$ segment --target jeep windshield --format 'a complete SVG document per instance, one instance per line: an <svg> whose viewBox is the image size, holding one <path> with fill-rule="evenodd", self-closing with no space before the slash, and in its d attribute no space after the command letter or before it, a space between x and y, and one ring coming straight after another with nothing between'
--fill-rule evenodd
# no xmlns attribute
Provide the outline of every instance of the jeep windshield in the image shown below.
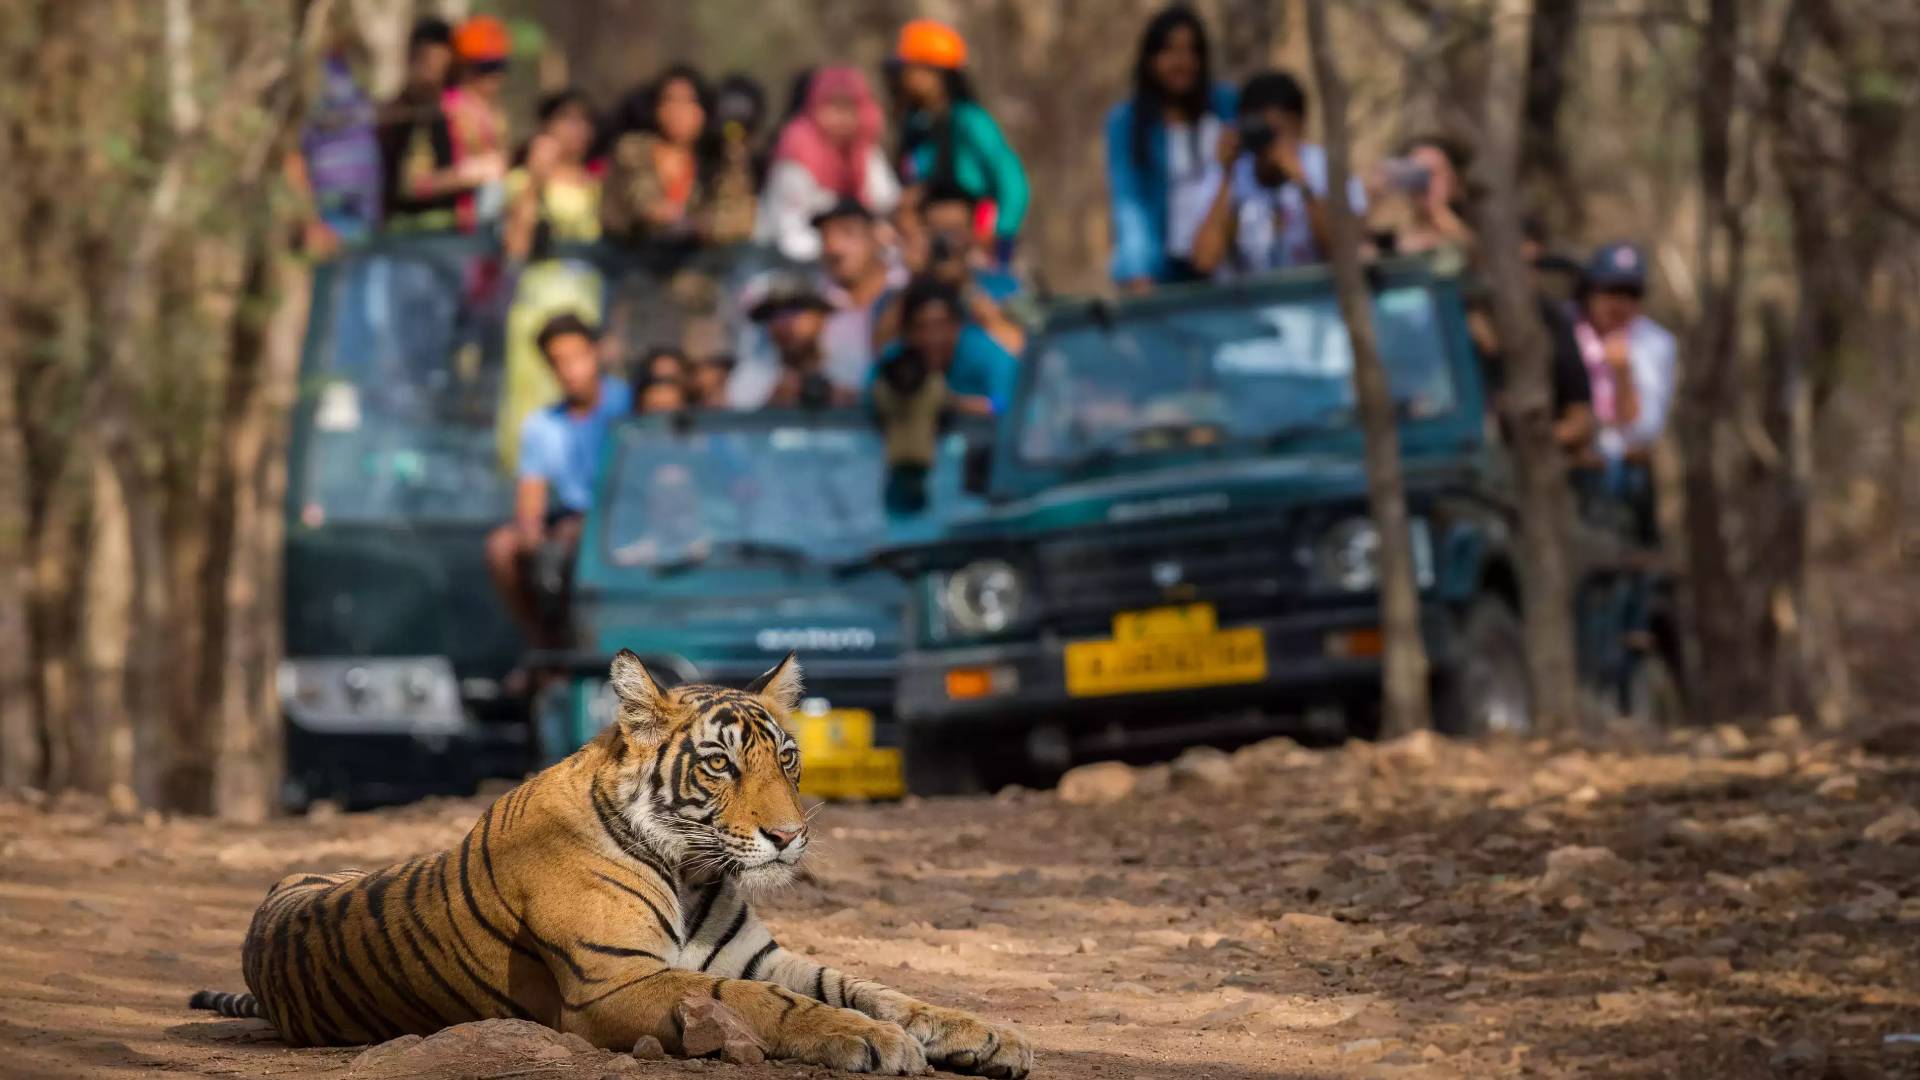
<svg viewBox="0 0 1920 1080"><path fill-rule="evenodd" d="M862 418L844 427L798 419L792 423L695 425L678 431L671 423L650 420L622 427L606 487L602 552L611 566L674 574L712 566L845 567L861 563L894 525L883 500L887 476L883 440Z"/></svg>
<svg viewBox="0 0 1920 1080"><path fill-rule="evenodd" d="M467 245L421 243L390 252L374 251L334 264L316 295L303 391L313 422L299 458L302 521L312 526L328 521L473 521L505 519L509 492L495 452L495 420L502 387L502 291L484 275L486 261Z"/></svg>
<svg viewBox="0 0 1920 1080"><path fill-rule="evenodd" d="M1269 448L1296 436L1353 426L1352 349L1336 300L1330 289L1317 294L1285 298L1234 291L1215 296L1199 293L1177 307L1155 304L1104 311L1043 334L1029 353L1035 366L1024 404L1017 411L1016 454L1027 465L1073 469L1126 457L1180 450ZM1456 406L1456 389L1431 293L1424 284L1390 287L1374 296L1378 342L1402 419L1417 420L1448 414Z"/></svg>

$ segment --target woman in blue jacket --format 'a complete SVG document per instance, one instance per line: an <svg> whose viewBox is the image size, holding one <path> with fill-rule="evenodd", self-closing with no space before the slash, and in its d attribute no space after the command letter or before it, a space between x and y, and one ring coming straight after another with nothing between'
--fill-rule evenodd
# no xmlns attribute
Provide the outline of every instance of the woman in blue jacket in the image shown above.
<svg viewBox="0 0 1920 1080"><path fill-rule="evenodd" d="M1199 279L1188 260L1195 232L1205 217L1221 173L1216 151L1222 132L1234 121L1235 91L1231 85L1214 83L1206 29L1196 13L1181 2L1161 10L1144 28L1135 65L1133 95L1110 111L1106 133L1113 247L1110 271L1115 282L1130 291L1144 291L1156 284Z"/></svg>

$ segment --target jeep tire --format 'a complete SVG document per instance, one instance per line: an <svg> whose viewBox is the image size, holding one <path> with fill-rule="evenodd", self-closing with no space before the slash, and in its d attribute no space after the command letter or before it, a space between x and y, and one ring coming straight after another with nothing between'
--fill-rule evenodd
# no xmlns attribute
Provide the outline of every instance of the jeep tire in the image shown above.
<svg viewBox="0 0 1920 1080"><path fill-rule="evenodd" d="M1435 700L1435 725L1444 733L1467 737L1479 737L1493 734L1526 735L1532 728L1532 704L1524 630L1516 613L1500 598L1484 596L1474 601L1460 621L1457 662L1439 678Z"/></svg>

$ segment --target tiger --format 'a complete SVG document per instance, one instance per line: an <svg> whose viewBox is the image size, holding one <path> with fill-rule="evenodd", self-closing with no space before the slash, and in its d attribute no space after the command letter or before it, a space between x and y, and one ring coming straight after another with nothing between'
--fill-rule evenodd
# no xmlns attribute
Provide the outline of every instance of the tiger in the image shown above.
<svg viewBox="0 0 1920 1080"><path fill-rule="evenodd" d="M490 1018L527 1018L609 1049L628 1050L647 1035L682 1053L679 1002L712 997L740 1017L773 1057L851 1071L906 1075L939 1068L1006 1080L1022 1080L1032 1067L1033 1049L1020 1030L961 1010L933 1005L781 948L749 899L794 880L810 839L798 788L802 758L787 723L803 688L801 666L792 653L740 690L702 683L662 689L635 654L622 649L609 668L618 715L583 748L496 799L457 846L380 869L291 874L272 885L253 917L241 951L247 994L198 992L190 1007L266 1019L292 1046L358 1045Z"/></svg>

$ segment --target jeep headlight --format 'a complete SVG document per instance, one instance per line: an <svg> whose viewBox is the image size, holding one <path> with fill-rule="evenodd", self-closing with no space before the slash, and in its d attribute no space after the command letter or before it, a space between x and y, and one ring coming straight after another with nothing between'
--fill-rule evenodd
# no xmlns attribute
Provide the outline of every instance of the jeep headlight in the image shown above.
<svg viewBox="0 0 1920 1080"><path fill-rule="evenodd" d="M1020 573L1012 564L1000 559L980 559L966 565L948 576L937 598L946 621L954 630L967 635L995 634L1006 630L1020 617L1025 604L1025 586Z"/></svg>
<svg viewBox="0 0 1920 1080"><path fill-rule="evenodd" d="M443 656L394 658L306 658L283 660L278 674L281 702L289 717L311 729L333 731L373 731L450 732L464 726L465 716L458 685L450 662Z"/></svg>
<svg viewBox="0 0 1920 1080"><path fill-rule="evenodd" d="M1356 517L1340 521L1322 533L1312 555L1312 568L1315 580L1324 587L1351 592L1361 592L1376 588L1379 581L1380 534L1370 518ZM1428 525L1424 519L1416 517L1408 521L1416 585L1423 588L1432 585L1433 569Z"/></svg>

